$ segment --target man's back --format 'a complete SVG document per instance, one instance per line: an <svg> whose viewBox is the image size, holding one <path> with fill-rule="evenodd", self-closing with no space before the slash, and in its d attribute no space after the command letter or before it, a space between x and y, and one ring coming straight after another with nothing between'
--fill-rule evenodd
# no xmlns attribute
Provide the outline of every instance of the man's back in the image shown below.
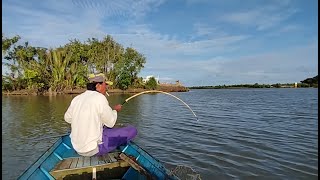
<svg viewBox="0 0 320 180"><path fill-rule="evenodd" d="M76 151L82 153L88 152L93 150L97 148L97 144L102 141L103 121L101 121L101 115L109 108L109 104L105 97L101 93L94 91L89 91L89 90L75 97L72 101L70 106L67 111L65 115L65 120L71 124L72 131L70 136L72 144Z"/></svg>
<svg viewBox="0 0 320 180"><path fill-rule="evenodd" d="M104 74L100 73L98 74L90 74L88 80L87 87L87 91L75 97L72 101L64 116L65 121L71 124L71 142L74 148L80 155L87 156L91 156L98 153L103 154L115 149L119 145L125 143L133 138L137 135L137 129L134 127L123 127L120 131L116 128L112 128L115 124L117 120L117 112L121 111L121 105L119 104L115 105L113 110L110 106L105 96L108 85L112 85L112 81L107 81ZM109 138L114 139L121 136L121 140L114 143L109 146Z"/></svg>

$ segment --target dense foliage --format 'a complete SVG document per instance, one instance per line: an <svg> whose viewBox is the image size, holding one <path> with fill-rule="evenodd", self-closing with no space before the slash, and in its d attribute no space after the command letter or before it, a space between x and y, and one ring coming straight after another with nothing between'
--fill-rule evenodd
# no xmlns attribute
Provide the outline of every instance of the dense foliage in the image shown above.
<svg viewBox="0 0 320 180"><path fill-rule="evenodd" d="M309 85L311 87L318 87L318 75L312 78L308 78L302 81L300 81L301 83Z"/></svg>
<svg viewBox="0 0 320 180"><path fill-rule="evenodd" d="M115 88L119 88L124 90L130 87L141 86L141 78L137 77L146 62L146 57L131 47L125 48L114 40L111 36L107 36L101 40L93 38L89 39L83 43L78 40L72 40L65 45L54 49L50 48L36 47L31 46L26 41L23 45L17 44L21 37L15 36L9 39L2 34L2 57L6 60L1 63L9 68L9 72L2 76L2 89L7 91L27 89L37 92L44 92L48 91L55 92L60 92L66 90L72 90L76 88L84 88L87 82L87 74L92 73L101 72L105 74L108 79L115 82Z"/></svg>
<svg viewBox="0 0 320 180"><path fill-rule="evenodd" d="M147 89L153 90L157 89L157 82L155 78L153 77L151 77L146 83L146 85L145 85Z"/></svg>

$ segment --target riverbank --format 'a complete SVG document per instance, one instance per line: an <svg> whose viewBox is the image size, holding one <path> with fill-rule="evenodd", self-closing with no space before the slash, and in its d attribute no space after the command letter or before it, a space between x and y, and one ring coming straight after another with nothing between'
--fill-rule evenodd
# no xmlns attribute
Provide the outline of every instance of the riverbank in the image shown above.
<svg viewBox="0 0 320 180"><path fill-rule="evenodd" d="M83 88L81 89L65 90L61 92L51 92L38 93L32 90L22 90L8 92L4 91L2 91L3 96L4 95L47 95L47 96L63 94L80 94L86 90L86 89ZM187 87L174 85L159 85L156 90L167 92L188 92L189 90ZM136 88L130 88L126 90L116 89L109 89L107 90L108 94L133 94L149 90L150 89Z"/></svg>
<svg viewBox="0 0 320 180"><path fill-rule="evenodd" d="M257 84L247 84L231 85L227 85L209 86L199 86L187 87L190 89L241 89L258 88L318 88L318 84L316 83L311 84L303 83L293 83L279 84L281 83L273 84L261 84L255 83Z"/></svg>

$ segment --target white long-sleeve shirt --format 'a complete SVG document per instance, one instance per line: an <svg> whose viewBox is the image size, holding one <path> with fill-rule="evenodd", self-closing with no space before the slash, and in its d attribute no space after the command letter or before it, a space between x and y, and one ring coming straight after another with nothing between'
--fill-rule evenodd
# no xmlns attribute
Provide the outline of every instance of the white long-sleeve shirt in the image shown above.
<svg viewBox="0 0 320 180"><path fill-rule="evenodd" d="M98 144L102 143L102 139L103 125L111 128L115 125L117 118L117 112L110 107L108 102L105 96L98 92L88 90L83 93L75 97L72 101L64 116L65 121L71 124L71 135L70 133L71 142L74 148L80 155L87 156L91 156L99 152Z"/></svg>

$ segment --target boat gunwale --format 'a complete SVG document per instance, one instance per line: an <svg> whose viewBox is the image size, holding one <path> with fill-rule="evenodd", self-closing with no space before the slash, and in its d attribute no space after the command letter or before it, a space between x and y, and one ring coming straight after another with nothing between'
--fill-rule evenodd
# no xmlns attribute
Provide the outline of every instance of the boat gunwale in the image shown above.
<svg viewBox="0 0 320 180"><path fill-rule="evenodd" d="M164 178L173 179L179 179L179 178L172 174L170 172L164 165L161 161L152 155L147 151L140 146L134 142L132 141L131 141L125 146L121 147L122 153L126 154L126 146L130 146L131 148L139 154L143 156L146 161L147 161L160 172L166 177ZM142 164L142 166L138 161L137 163L147 170L147 172L153 174L153 172L152 172ZM149 158L153 159L154 161L154 162L151 160ZM150 157L148 157L144 156L146 155ZM144 153L145 155L141 154Z"/></svg>
<svg viewBox="0 0 320 180"><path fill-rule="evenodd" d="M51 146L50 146L48 150L43 154L32 164L22 173L21 174L18 178L18 179L22 179L23 178L28 179L39 167L39 170L41 165L53 152L54 154L54 150L63 142L63 137L65 136L61 136L61 137L57 139L55 143Z"/></svg>

